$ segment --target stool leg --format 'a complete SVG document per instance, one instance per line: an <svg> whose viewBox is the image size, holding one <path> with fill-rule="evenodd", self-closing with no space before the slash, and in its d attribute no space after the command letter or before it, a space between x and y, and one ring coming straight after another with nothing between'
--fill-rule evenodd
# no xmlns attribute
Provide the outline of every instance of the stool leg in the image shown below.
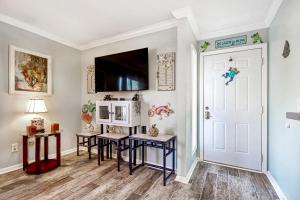
<svg viewBox="0 0 300 200"><path fill-rule="evenodd" d="M144 156L145 146L144 141L142 141L142 165L143 167L145 162L143 161L145 160Z"/></svg>
<svg viewBox="0 0 300 200"><path fill-rule="evenodd" d="M129 172L131 176L132 174L132 141L133 140L129 139Z"/></svg>
<svg viewBox="0 0 300 200"><path fill-rule="evenodd" d="M110 140L110 145L109 143L110 149L110 159L112 159L112 142Z"/></svg>
<svg viewBox="0 0 300 200"><path fill-rule="evenodd" d="M107 155L106 156L108 160L109 158L109 142L111 141L107 140L106 141L107 146L106 151Z"/></svg>
<svg viewBox="0 0 300 200"><path fill-rule="evenodd" d="M164 142L163 147L163 185L166 186L166 147Z"/></svg>
<svg viewBox="0 0 300 200"><path fill-rule="evenodd" d="M79 156L79 136L77 136L77 156Z"/></svg>
<svg viewBox="0 0 300 200"><path fill-rule="evenodd" d="M120 152L121 154L120 149L120 141L117 141L117 161L118 171L120 171L120 155L121 157Z"/></svg>
<svg viewBox="0 0 300 200"><path fill-rule="evenodd" d="M172 152L173 150L172 155L172 169L174 174L175 170L175 139L173 139L172 142L172 147L173 149Z"/></svg>
<svg viewBox="0 0 300 200"><path fill-rule="evenodd" d="M101 153L101 160L104 161L104 152L103 139L100 139Z"/></svg>
<svg viewBox="0 0 300 200"><path fill-rule="evenodd" d="M135 165L136 165L137 159L137 151L136 146L138 145L138 141L134 141L134 148L135 146L134 155L134 159L133 157L134 161L133 160L134 164ZM134 134L137 134L137 127L134 127Z"/></svg>
<svg viewBox="0 0 300 200"><path fill-rule="evenodd" d="M89 159L91 159L91 138L88 138L88 147Z"/></svg>
<svg viewBox="0 0 300 200"><path fill-rule="evenodd" d="M98 165L100 165L100 138L98 138L98 146L97 144L98 150L98 156L97 154L98 160Z"/></svg>

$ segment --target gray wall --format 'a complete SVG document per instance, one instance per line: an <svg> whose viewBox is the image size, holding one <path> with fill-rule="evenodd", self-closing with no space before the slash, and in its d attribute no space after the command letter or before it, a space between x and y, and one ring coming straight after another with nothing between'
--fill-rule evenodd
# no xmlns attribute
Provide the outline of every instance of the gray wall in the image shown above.
<svg viewBox="0 0 300 200"><path fill-rule="evenodd" d="M300 189L299 191L300 182L300 122L287 120L285 116L287 111L297 112L297 103L300 97L300 92L299 88L300 84L300 68L299 64L300 50L300 27L299 22L300 16L299 11L300 5L300 1L296 0L286 0L283 3L277 15L270 28L269 33L270 46L269 51L269 110L269 151L268 169L274 177L289 200L296 200L300 199ZM283 51L285 40L289 40L291 47L291 53L289 57L285 59L281 56ZM291 129L285 128L285 122L291 123Z"/></svg>
<svg viewBox="0 0 300 200"><path fill-rule="evenodd" d="M192 87L191 80L192 82L191 65L191 45L197 46L197 41L192 32L191 28L186 20L180 20L179 23L177 33L177 75L176 73L177 89L176 93L177 99L177 112L179 113L177 116L177 128L178 136L177 143L178 147L177 149L178 157L177 155L178 163L178 175L186 176L192 164L196 157L196 153L192 156L192 143L191 139L192 129Z"/></svg>
<svg viewBox="0 0 300 200"><path fill-rule="evenodd" d="M53 78L53 95L45 98L47 108L49 112L41 115L45 120L47 129L51 122L58 122L63 129L62 138L62 151L71 149L76 146L75 139L75 134L80 127L80 100L81 96L80 69L80 52L71 48L65 46L28 32L0 22L0 139L0 169L21 163L22 159L21 133L26 130L26 125L30 124L30 119L35 116L24 113L26 108L27 102L32 96L22 95L8 95L8 59L9 45L13 45L52 56ZM11 144L19 143L19 152L11 153ZM54 153L54 149L51 139L50 153ZM33 159L33 147L30 148L31 159Z"/></svg>
<svg viewBox="0 0 300 200"><path fill-rule="evenodd" d="M199 41L199 50L202 51L202 50L200 46L206 41L210 42L211 45L208 47L207 51L212 51L216 50L215 47L215 41L218 40L228 38L234 37L236 36L247 35L247 44L245 45L249 45L253 44L251 36L254 34L258 32L261 36L262 37L264 42L268 42L269 38L268 37L268 29L260 29L262 30L258 30L246 32L232 35L226 36L215 38L213 38L206 40Z"/></svg>
<svg viewBox="0 0 300 200"><path fill-rule="evenodd" d="M86 85L86 67L90 65L94 64L94 58L100 56L141 48L149 47L149 74L150 90L139 92L142 96L142 125L150 126L152 124L157 123L159 129L162 134L173 134L177 135L177 174L181 176L185 176L191 165L196 155L191 155L191 143L190 139L191 129L190 111L191 107L191 100L189 90L191 89L189 83L191 75L189 72L191 44L196 45L196 41L186 20L180 20L178 28L175 28L131 39L110 44L87 50L82 53L82 78L82 103L86 103L89 99L94 101L103 99L104 95L109 93L98 93L94 95L87 94ZM156 54L162 52L176 52L176 91L157 91L156 86ZM169 117L159 121L156 117L150 119L147 115L147 110L153 105L162 105L171 102L171 108L176 112ZM162 164L161 152L154 149L148 148L148 154L147 161L153 163ZM121 97L130 98L135 94L131 92L112 92L114 97ZM170 159L168 159L166 164L170 165Z"/></svg>
<svg viewBox="0 0 300 200"><path fill-rule="evenodd" d="M136 92L103 92L95 94L87 94L86 67L94 64L94 58L97 57L122 52L137 49L148 47L149 49L149 90L139 92L142 97L142 101L141 114L142 112L141 121L142 124L148 127L155 123L162 134L168 133L169 134L177 134L177 130L176 117L178 117L176 95L176 91L156 91L156 68L157 64L156 57L157 53L172 52L176 52L177 44L176 39L177 32L175 28L146 35L114 43L101 46L88 50L82 52L81 70L82 74L81 78L82 84L82 95L81 99L83 104L90 100L94 101L99 100L103 100L104 94L111 94L116 97L132 98ZM148 109L153 105L164 105L170 103L172 109L176 112L168 117L160 120L156 117L149 118L147 114ZM162 158L159 151L148 148L147 161L155 163L162 164ZM123 132L128 132L128 128L123 128Z"/></svg>

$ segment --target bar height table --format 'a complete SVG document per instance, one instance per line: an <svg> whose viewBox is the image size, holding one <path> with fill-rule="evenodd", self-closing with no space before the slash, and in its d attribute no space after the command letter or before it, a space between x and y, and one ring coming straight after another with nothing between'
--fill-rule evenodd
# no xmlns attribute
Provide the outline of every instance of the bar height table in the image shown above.
<svg viewBox="0 0 300 200"><path fill-rule="evenodd" d="M78 133L76 134L77 140L77 156L79 156L79 148L80 146L87 147L89 156L89 159L91 159L91 151L92 147L97 146L96 136L100 134L100 132L92 132L88 133ZM82 138L82 142L80 142L80 138ZM93 140L93 145L92 143Z"/></svg>
<svg viewBox="0 0 300 200"><path fill-rule="evenodd" d="M132 175L133 171L139 167L142 166L149 166L155 168L162 169L163 171L163 185L165 186L167 181L173 173L174 175L175 173L175 164L176 140L176 136L170 135L160 135L156 137L153 137L149 135L143 134L135 134L137 135L133 135L129 136L129 167L130 175ZM151 147L161 149L163 150L163 167L145 162L145 147ZM142 150L142 163L138 165L134 166L133 165L133 157L132 153L136 151L136 149L140 148L141 146ZM167 157L171 154L172 154L172 169L167 168L166 165L166 161ZM168 174L166 173L169 172Z"/></svg>
<svg viewBox="0 0 300 200"><path fill-rule="evenodd" d="M130 148L129 147L126 143L126 138L127 140L129 136L125 134L113 133L105 133L96 136L98 141L98 165L100 165L100 160L104 161L104 146L105 146L104 142L105 140L110 144L110 148L112 148L112 147L113 142L116 146L117 156L117 168L119 172L120 170L121 152L126 150ZM112 157L112 149L110 149L110 160ZM101 156L101 160L100 158Z"/></svg>

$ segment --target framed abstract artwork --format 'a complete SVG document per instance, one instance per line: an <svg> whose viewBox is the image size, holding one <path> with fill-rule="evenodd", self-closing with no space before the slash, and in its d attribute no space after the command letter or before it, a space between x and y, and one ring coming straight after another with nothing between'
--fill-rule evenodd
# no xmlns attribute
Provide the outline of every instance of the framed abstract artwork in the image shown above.
<svg viewBox="0 0 300 200"><path fill-rule="evenodd" d="M27 50L10 45L9 56L9 94L17 94L40 95L52 95L52 81L51 60L51 56L45 55L40 53Z"/></svg>

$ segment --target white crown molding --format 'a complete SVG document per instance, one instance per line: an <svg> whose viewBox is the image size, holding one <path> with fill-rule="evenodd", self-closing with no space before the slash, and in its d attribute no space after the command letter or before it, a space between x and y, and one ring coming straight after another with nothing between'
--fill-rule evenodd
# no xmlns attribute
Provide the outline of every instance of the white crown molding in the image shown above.
<svg viewBox="0 0 300 200"><path fill-rule="evenodd" d="M65 45L76 49L79 49L78 45L75 44L62 38L58 36L45 31L33 26L13 18L6 15L0 14L0 21L11 25L19 28L30 32L46 38L51 40Z"/></svg>
<svg viewBox="0 0 300 200"><path fill-rule="evenodd" d="M89 49L108 44L116 42L133 38L141 36L148 34L165 30L172 28L177 27L177 20L173 19L171 19L169 20L163 21L158 23L147 26L131 31L127 32L117 35L88 43L88 44L80 46L80 50L85 50Z"/></svg>
<svg viewBox="0 0 300 200"><path fill-rule="evenodd" d="M0 21L22 29L33 33L54 41L65 45L82 51L104 45L137 37L152 33L161 31L176 27L177 27L178 23L178 19L186 18L197 40L202 40L214 38L256 30L266 28L270 26L278 11L281 5L284 0L274 0L269 10L266 18L263 22L254 24L246 25L238 27L224 29L216 31L205 33L201 33L196 19L191 8L190 7L186 7L175 10L171 12L175 19L166 20L161 22L130 31L110 37L105 38L95 41L90 42L86 44L81 45L71 42L60 37L54 34L50 33L28 24L13 18L6 15L0 14Z"/></svg>
<svg viewBox="0 0 300 200"><path fill-rule="evenodd" d="M250 31L267 28L269 27L263 22L261 23L252 24L238 27L237 27L225 29L217 31L205 33L203 33L200 35L200 39L203 40L208 39L221 37L229 35L237 34Z"/></svg>
<svg viewBox="0 0 300 200"><path fill-rule="evenodd" d="M177 19L179 19L186 18L191 27L192 30L197 40L200 40L200 32L197 21L196 20L192 10L190 7L186 7L182 8L179 9L175 10L174 10L171 12L173 16Z"/></svg>
<svg viewBox="0 0 300 200"><path fill-rule="evenodd" d="M280 7L282 4L284 0L273 0L273 2L268 12L267 16L265 20L265 24L269 27L273 21L280 8Z"/></svg>

